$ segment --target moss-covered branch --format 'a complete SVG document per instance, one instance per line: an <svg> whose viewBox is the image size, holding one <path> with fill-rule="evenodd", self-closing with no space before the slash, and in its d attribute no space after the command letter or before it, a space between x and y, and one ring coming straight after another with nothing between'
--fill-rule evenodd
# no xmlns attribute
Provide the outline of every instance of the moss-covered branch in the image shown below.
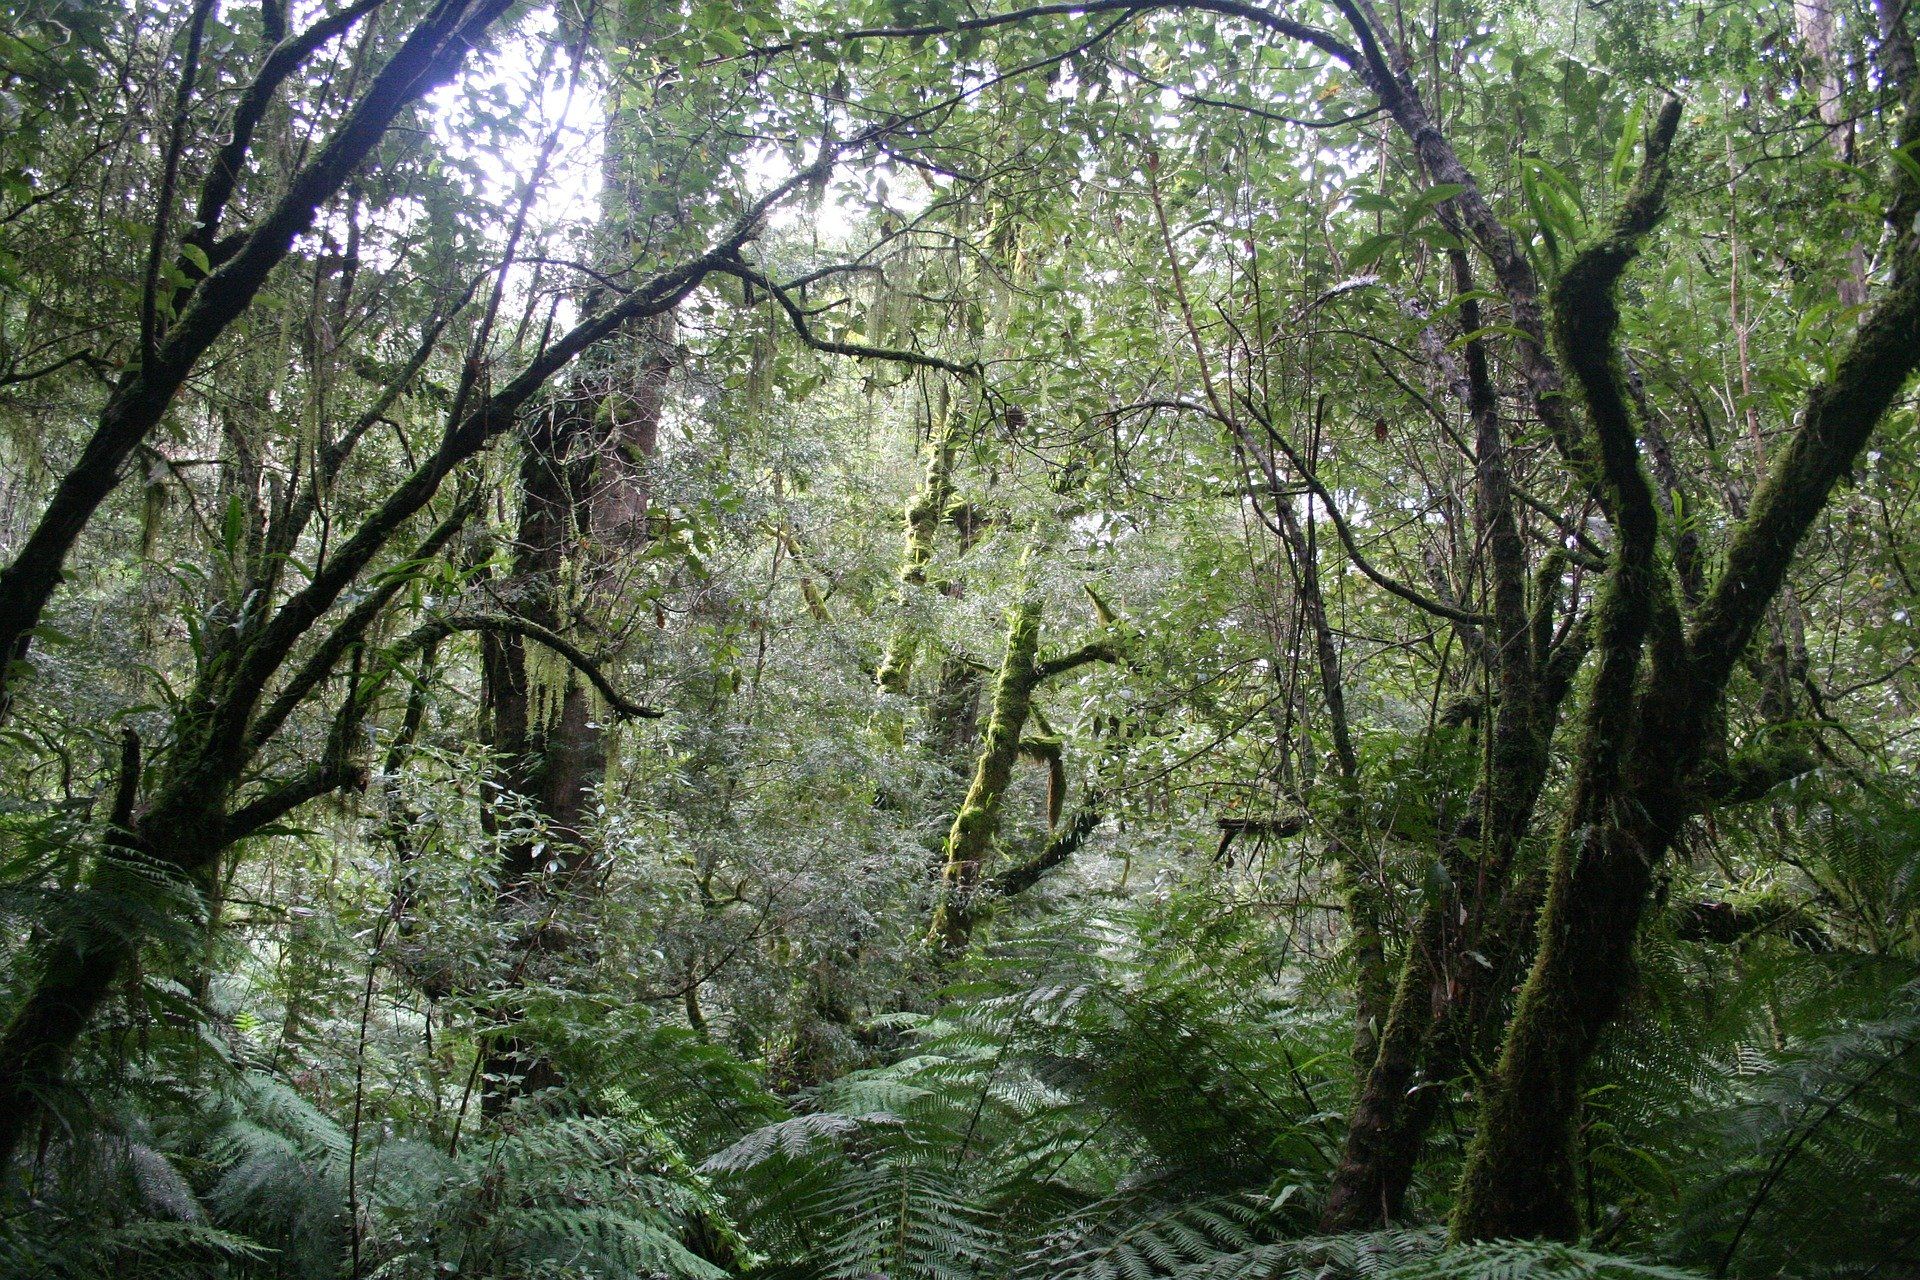
<svg viewBox="0 0 1920 1280"><path fill-rule="evenodd" d="M990 715L969 789L947 837L940 898L929 931L929 941L948 956L964 951L970 939L974 917L973 899L979 887L983 867L998 831L1003 798L1011 780L1039 676L1036 663L1040 639L1042 605L1038 598L1030 596L1016 603L1010 614L1005 653L995 685Z"/></svg>
<svg viewBox="0 0 1920 1280"><path fill-rule="evenodd" d="M984 896L995 900L1014 897L1030 889L1049 873L1075 855L1102 819L1097 802L1090 799L1059 829L1052 833L1038 852L989 878L984 887Z"/></svg>
<svg viewBox="0 0 1920 1280"><path fill-rule="evenodd" d="M1064 800L1065 777L1060 740L1049 732L1036 737L1025 733L1030 719L1044 724L1034 705L1035 692L1047 679L1095 661L1121 661L1117 640L1090 641L1051 663L1040 660L1042 605L1037 596L1027 595L1010 610L1005 653L995 684L990 713L969 789L947 837L940 893L928 934L929 943L943 956L956 956L966 951L980 910L984 872L998 838L1004 799L1019 757L1024 754L1044 762L1049 769L1048 824L1056 824ZM1032 871L1033 879L1071 854L1086 834L1073 837L1071 847Z"/></svg>
<svg viewBox="0 0 1920 1280"><path fill-rule="evenodd" d="M1816 769L1819 761L1812 749L1796 736L1784 736L1745 747L1723 759L1706 761L1696 772L1689 787L1694 805L1700 812L1751 803L1765 798L1779 787Z"/></svg>
<svg viewBox="0 0 1920 1280"><path fill-rule="evenodd" d="M1046 680L1096 662L1119 663L1123 661L1123 651L1121 645L1113 639L1102 638L1090 641L1076 648L1050 658L1040 660L1037 665L1040 680Z"/></svg>
<svg viewBox="0 0 1920 1280"><path fill-rule="evenodd" d="M533 641L552 651L587 679L615 715L623 719L658 719L666 713L635 701L622 694L598 663L575 644L552 630L526 619L504 614L457 614L437 619L417 629L402 641L395 658L409 656L432 642L455 632L484 632L513 635Z"/></svg>
<svg viewBox="0 0 1920 1280"><path fill-rule="evenodd" d="M939 414L928 442L922 480L905 507L904 547L897 600L901 613L875 678L882 689L899 696L906 693L922 634L911 614L912 591L927 584L927 567L934 555L940 524L952 494L951 474L953 447L951 419Z"/></svg>
<svg viewBox="0 0 1920 1280"><path fill-rule="evenodd" d="M1606 234L1574 258L1552 299L1554 343L1584 395L1593 432L1593 482L1606 495L1617 533L1612 568L1596 608L1595 641L1599 662L1589 694L1563 836L1554 853L1538 957L1508 1031L1496 1084L1488 1090L1456 1204L1454 1231L1466 1239L1545 1235L1568 1238L1577 1230L1569 1143L1579 1072L1605 1019L1631 948L1631 921L1642 886L1621 859L1638 858L1601 830L1614 821L1636 717L1635 684L1661 589L1656 563L1657 508L1644 475L1618 363L1615 289L1663 210L1671 143L1679 121L1679 103L1669 99L1648 136L1645 161L1632 191Z"/></svg>

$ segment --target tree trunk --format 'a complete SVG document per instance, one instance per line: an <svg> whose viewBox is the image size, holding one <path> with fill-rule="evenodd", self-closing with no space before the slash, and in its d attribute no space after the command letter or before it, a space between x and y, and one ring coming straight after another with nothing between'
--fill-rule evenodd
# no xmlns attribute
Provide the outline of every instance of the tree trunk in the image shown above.
<svg viewBox="0 0 1920 1280"><path fill-rule="evenodd" d="M914 593L927 584L927 567L933 557L937 535L952 493L951 474L953 439L943 388L942 404L931 425L922 481L905 508L905 545L897 601L901 613L875 678L882 689L897 695L905 695L921 641L919 622L912 616Z"/></svg>
<svg viewBox="0 0 1920 1280"><path fill-rule="evenodd" d="M619 592L618 567L647 543L651 496L645 472L657 448L661 413L674 362L675 322L671 311L630 324L599 355L580 361L566 391L527 431L511 590L518 615L560 635L594 633L593 602ZM589 826L608 761L603 709L579 673L510 633L488 633L483 639L483 693L490 743L501 763L501 782L540 822L535 838L513 841L502 851L498 885L501 905L524 917L515 980L538 955L556 950L568 933L551 919L593 863ZM652 202L659 194L649 161L657 152L646 112L664 86L632 79L627 52L656 34L647 14L622 10L602 38L608 45L607 129L602 152L603 189L597 265L606 278L621 279L657 228ZM551 1065L510 1029L491 1040L483 1068L482 1113L493 1113L516 1095L560 1083ZM540 890L547 875L555 876L560 900ZM514 1022L510 989L500 1016Z"/></svg>
<svg viewBox="0 0 1920 1280"><path fill-rule="evenodd" d="M1022 598L1010 611L1006 645L972 782L947 838L941 888L928 936L939 953L949 957L965 953L978 915L974 900L999 827L1002 803L1020 753L1021 738L1032 709L1033 692L1040 679L1039 660L1041 605L1037 597Z"/></svg>
<svg viewBox="0 0 1920 1280"><path fill-rule="evenodd" d="M1609 235L1570 264L1555 294L1555 338L1588 403L1617 534L1615 561L1598 613L1599 668L1589 698L1564 827L1555 849L1540 928L1540 950L1520 996L1462 1177L1452 1229L1462 1239L1573 1235L1579 1228L1570 1142L1583 1069L1632 986L1634 938L1657 868L1689 812L1685 783L1701 763L1732 672L1778 597L1796 549L1920 359L1920 240L1911 233L1920 185L1897 175L1890 216L1897 233L1892 286L1868 314L1827 379L1808 394L1798 427L1779 452L1727 546L1726 567L1684 632L1654 560L1655 507L1644 480L1613 352L1615 282L1659 213L1662 172L1650 141L1648 165ZM1911 145L1920 129L1911 94L1899 141ZM1679 109L1670 103L1658 131L1670 138ZM1642 647L1650 648L1653 662L1642 674Z"/></svg>
<svg viewBox="0 0 1920 1280"><path fill-rule="evenodd" d="M1484 345L1471 274L1464 252L1450 257L1465 334L1464 363L1456 362L1431 325L1422 340L1475 425L1475 519L1489 553L1493 638L1473 629L1466 636L1494 669L1501 693L1490 718L1486 768L1465 819L1438 854L1446 885L1425 904L1408 947L1375 1057L1368 1060L1322 1220L1323 1229L1334 1231L1381 1227L1399 1217L1428 1130L1448 1087L1464 1066L1470 1046L1499 1009L1492 989L1510 954L1525 945L1508 909L1514 862L1545 785L1553 729L1581 651L1577 639L1563 652L1554 652L1551 627L1562 561L1550 556L1537 577L1532 610L1526 601L1526 568L1506 464L1505 438ZM1465 844L1477 843L1478 858L1468 858Z"/></svg>

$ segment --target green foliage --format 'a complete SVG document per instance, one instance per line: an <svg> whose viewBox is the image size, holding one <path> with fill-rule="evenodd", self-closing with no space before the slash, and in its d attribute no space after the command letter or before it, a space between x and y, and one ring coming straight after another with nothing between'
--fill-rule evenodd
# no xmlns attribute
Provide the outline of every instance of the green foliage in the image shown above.
<svg viewBox="0 0 1920 1280"><path fill-rule="evenodd" d="M888 1067L846 1076L813 1092L801 1114L749 1134L706 1164L785 1274L856 1277L869 1274L1145 1276L1169 1274L1242 1249L1300 1217L1326 1169L1326 1132L1343 1059L1329 1028L1261 990L1259 949L1240 927L1218 919L1194 935L1197 903L1186 903L1167 916L1089 920L1064 948L1058 931L1008 942L937 1016L917 1023L906 1055Z"/></svg>
<svg viewBox="0 0 1920 1280"><path fill-rule="evenodd" d="M1690 1193L1681 1236L1685 1250L1720 1274L1836 1276L1872 1275L1915 1264L1920 1244L1911 1224L1920 1204L1920 1161L1905 1127L1920 1099L1920 1016L1904 1013L1889 1018L1840 1018L1841 1029L1749 1064L1725 1116L1718 1154L1720 1173L1697 1183ZM1892 994L1891 1008L1911 1010L1920 994L1920 983L1910 983Z"/></svg>
<svg viewBox="0 0 1920 1280"><path fill-rule="evenodd" d="M1347 36L1352 5L1049 7L1007 24L956 0L622 2L511 6L444 89L385 133L174 391L82 532L0 710L0 1020L18 1018L71 942L114 963L0 1183L0 1273L84 1277L608 1278L1462 1280L1863 1280L1918 1268L1920 812L1915 809L1920 422L1906 386L1817 520L1705 732L1705 752L1790 741L1820 767L1767 794L1685 816L1571 1116L1584 1241L1449 1245L1440 1229L1534 944L1543 853L1559 831L1578 745L1557 735L1507 883L1480 842L1502 696L1484 449L1463 392L1469 349L1486 354L1539 650L1577 655L1619 540L1546 424L1513 277L1552 279L1631 187L1653 102L1685 93L1669 216L1620 287L1620 338L1675 603L1662 642L1695 621L1683 560L1706 586L1790 437L1907 243L1885 226L1899 117L1876 6L1448 1L1383 16L1440 134L1410 139L1362 74L1264 18ZM274 88L216 236L186 243L247 85L279 41L328 7L19 0L0 13L0 571L12 561L162 331L318 153L429 2L387 0ZM1377 909L1387 972L1442 950L1409 1007L1478 1018L1402 1095L1434 1103L1404 1212L1388 1230L1320 1234L1356 1100L1353 929L1357 903ZM979 855L988 878L1084 814L1086 840L1031 888L996 902L963 956L928 955L943 845L963 808L1012 605L1045 617L1040 659L1118 626L1125 654L1036 681L1021 715L1059 773L1009 763ZM448 413L503 388L584 314L690 262L705 270L670 314L623 325L564 365L309 617L312 587L447 439ZM131 817L185 794L172 861L108 832L126 729L145 753ZM324 765L348 767L233 844L225 820ZM293 628L283 663L221 703L267 617ZM1498 269L1460 202L1476 191L1518 248ZM578 654L463 625L476 614L540 624ZM616 724L580 662L654 714ZM711 251L733 219L783 189L735 250ZM1439 136L1474 181L1436 181ZM1592 693L1570 666L1569 725Z"/></svg>

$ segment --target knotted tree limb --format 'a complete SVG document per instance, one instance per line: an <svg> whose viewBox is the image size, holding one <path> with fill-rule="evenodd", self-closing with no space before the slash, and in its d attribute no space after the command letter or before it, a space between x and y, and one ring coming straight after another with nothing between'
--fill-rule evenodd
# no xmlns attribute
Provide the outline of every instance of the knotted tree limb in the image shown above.
<svg viewBox="0 0 1920 1280"><path fill-rule="evenodd" d="M1035 693L1044 681L1095 661L1119 662L1121 650L1117 640L1102 638L1083 645L1049 662L1040 657L1042 605L1037 595L1024 595L1010 611L1005 653L995 684L990 714L970 786L946 839L940 894L928 932L928 942L941 957L951 959L965 953L982 908L980 899L985 867L999 834L1004 801L1018 757L1030 747L1046 761L1057 784L1064 781L1057 738L1045 734L1048 746L1025 734L1026 724L1036 716ZM1050 810L1057 813L1061 795L1055 790L1048 801Z"/></svg>
<svg viewBox="0 0 1920 1280"><path fill-rule="evenodd" d="M1643 472L1618 359L1616 284L1663 212L1670 146L1679 121L1679 102L1669 98L1647 139L1647 155L1633 189L1605 235L1570 262L1554 295L1553 324L1556 346L1584 395L1593 432L1590 479L1607 497L1617 533L1611 568L1594 613L1598 666L1588 700L1564 836L1555 852L1535 978L1526 985L1502 1054L1499 1086L1489 1091L1460 1191L1454 1230L1467 1239L1515 1235L1570 1236L1577 1228L1567 1147L1576 1069L1592 1046L1582 1029L1596 1021L1586 993L1538 979L1542 972L1559 972L1558 956L1568 945L1605 949L1606 962L1623 963L1632 939L1611 935L1602 896L1575 890L1576 865L1605 857L1597 826L1607 821L1622 781L1625 755L1635 724L1634 690L1662 582L1656 566L1657 507ZM1525 1161L1523 1180L1494 1165L1511 1157ZM1539 1144L1530 1155L1515 1157L1520 1143Z"/></svg>

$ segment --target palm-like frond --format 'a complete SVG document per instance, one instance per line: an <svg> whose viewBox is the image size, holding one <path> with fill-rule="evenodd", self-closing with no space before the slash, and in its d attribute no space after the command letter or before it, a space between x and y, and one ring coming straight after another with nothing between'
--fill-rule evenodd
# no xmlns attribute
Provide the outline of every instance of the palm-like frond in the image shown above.
<svg viewBox="0 0 1920 1280"><path fill-rule="evenodd" d="M1779 1058L1743 1083L1739 1102L1726 1114L1719 1174L1702 1180L1690 1198L1682 1236L1686 1253L1731 1274L1864 1276L1920 1266L1920 1148L1913 1140L1914 1117L1920 1116L1920 1012L1920 982L1902 988L1895 1003L1904 1011L1891 1017L1858 1021Z"/></svg>

